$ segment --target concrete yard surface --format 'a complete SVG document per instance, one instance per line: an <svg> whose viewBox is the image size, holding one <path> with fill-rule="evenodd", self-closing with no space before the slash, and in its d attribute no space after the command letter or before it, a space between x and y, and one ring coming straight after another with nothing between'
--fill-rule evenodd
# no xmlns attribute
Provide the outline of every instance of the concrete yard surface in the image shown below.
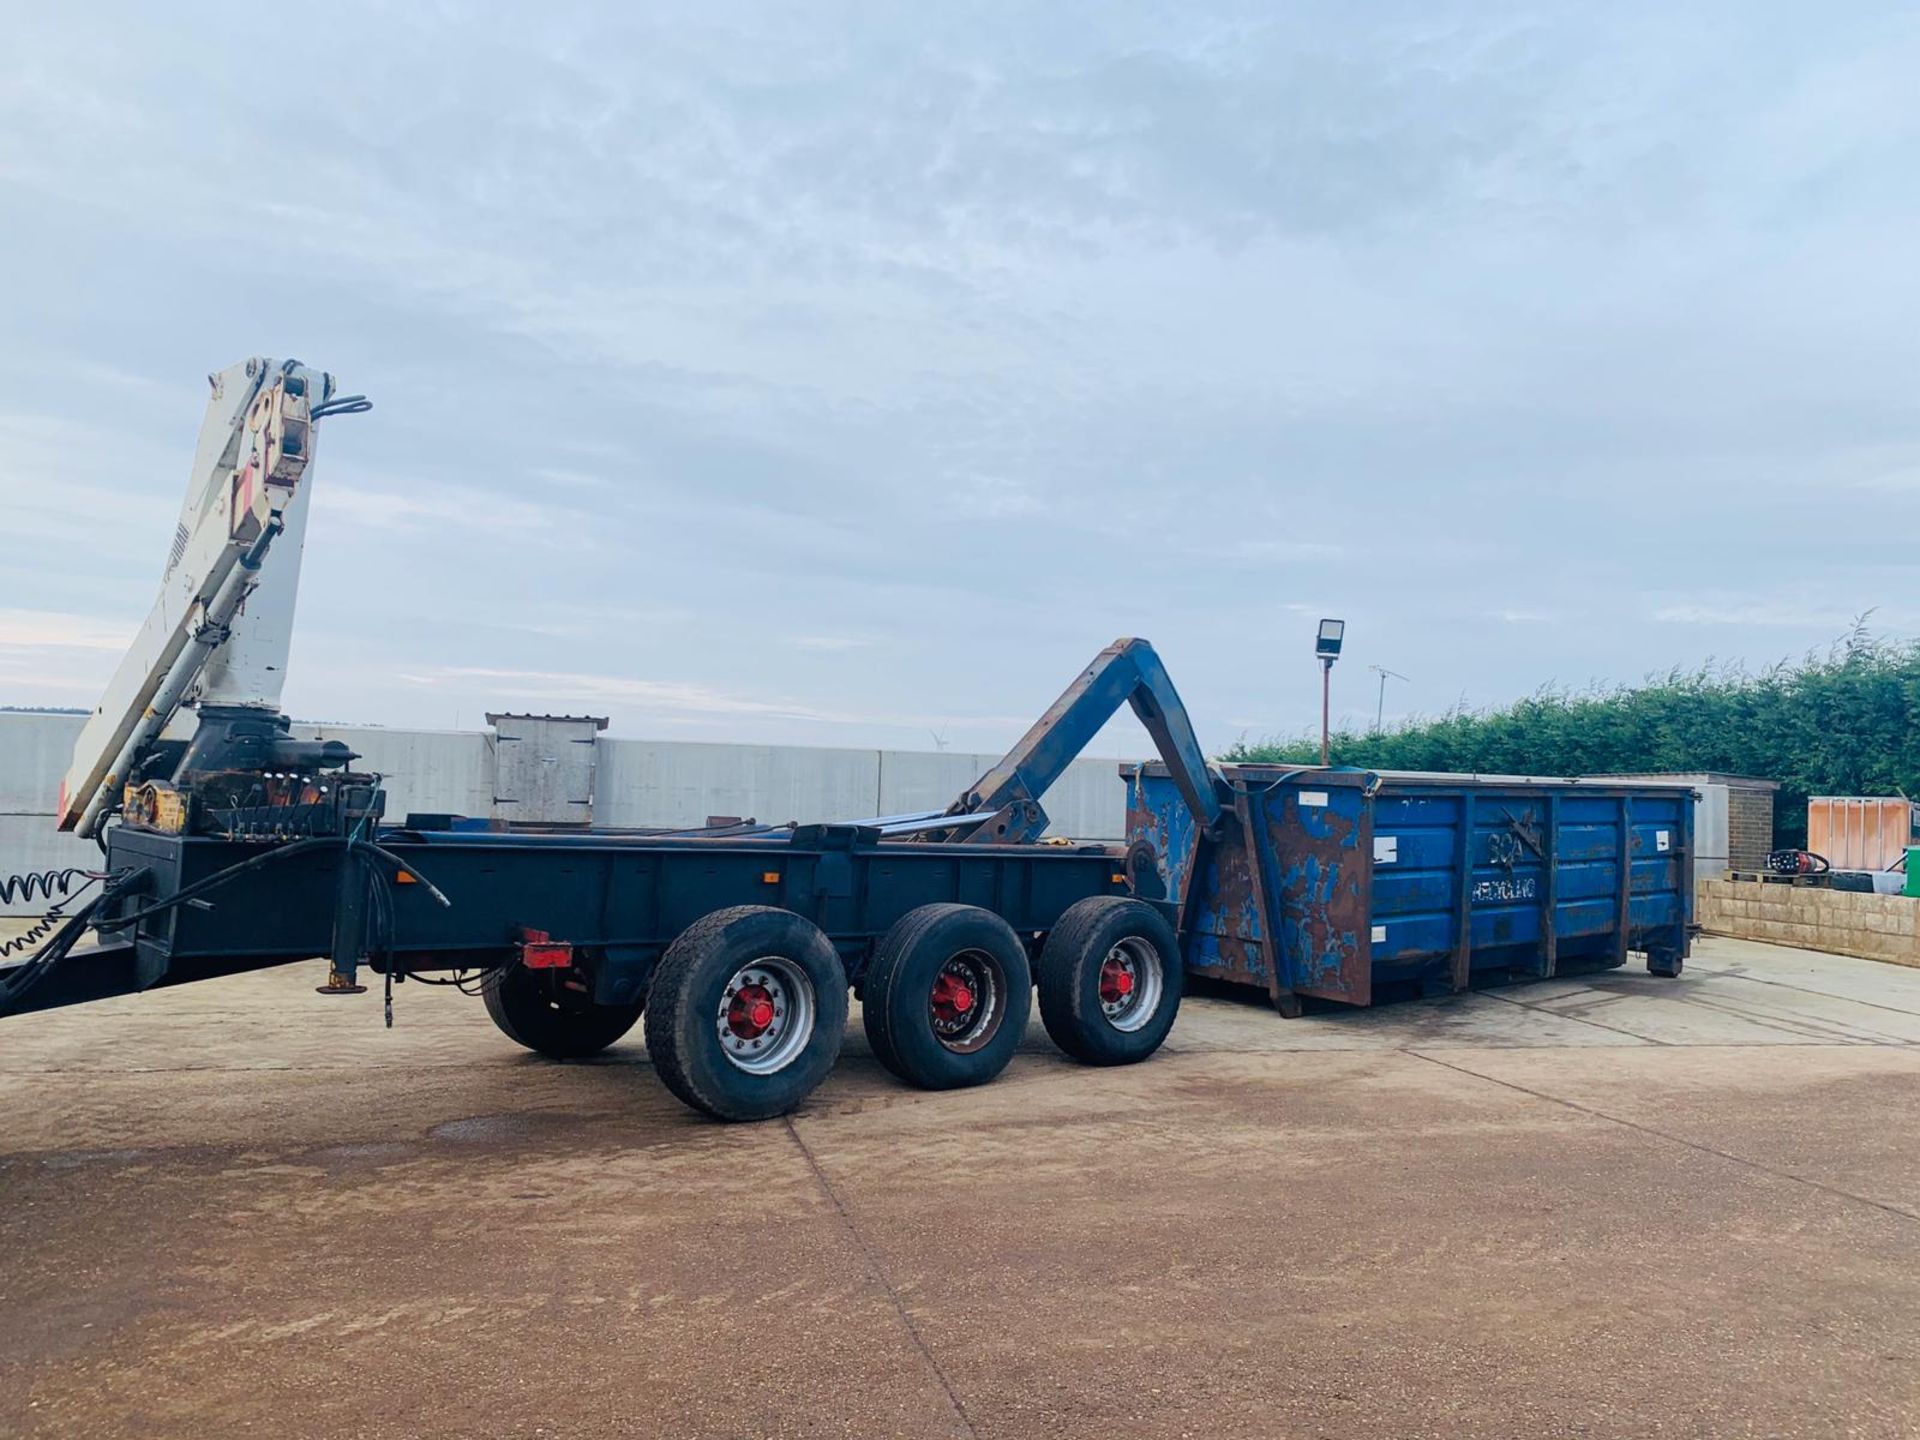
<svg viewBox="0 0 1920 1440"><path fill-rule="evenodd" d="M319 998L310 965L0 1023L0 1436L727 1437L1894 1436L1920 1434L1920 971L1745 943L1708 939L1676 982L1631 970L1287 1022L1251 1001L1191 998L1166 1050L1148 1065L1102 1072L1068 1063L1036 1027L1006 1076L982 1090L933 1094L902 1089L871 1059L854 1023L838 1072L791 1121L723 1128L684 1111L653 1077L637 1032L596 1062L557 1064L526 1055L493 1030L476 999L408 984L388 1032L376 997Z"/></svg>

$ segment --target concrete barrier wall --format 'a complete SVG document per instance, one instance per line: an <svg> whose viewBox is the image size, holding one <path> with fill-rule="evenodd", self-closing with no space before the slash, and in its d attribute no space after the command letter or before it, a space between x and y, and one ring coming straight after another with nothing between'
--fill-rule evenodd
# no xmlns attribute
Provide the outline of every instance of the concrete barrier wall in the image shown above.
<svg viewBox="0 0 1920 1440"><path fill-rule="evenodd" d="M488 816L494 808L492 733L484 731L412 731L367 727L294 725L293 730L297 737L341 740L362 756L355 768L384 776L388 815L398 818L410 812Z"/></svg>
<svg viewBox="0 0 1920 1440"><path fill-rule="evenodd" d="M69 763L74 743L84 723L85 716L20 713L0 713L0 815L51 814L56 808L60 782Z"/></svg>
<svg viewBox="0 0 1920 1440"><path fill-rule="evenodd" d="M1920 966L1920 900L1904 896L1838 891L1820 887L1724 879L1700 880L1696 890L1696 920L1707 932L1913 966Z"/></svg>
<svg viewBox="0 0 1920 1440"><path fill-rule="evenodd" d="M0 713L0 877L70 867L91 868L102 858L95 844L54 830L53 821L60 783L69 762L72 746L86 718L82 716ZM0 915L38 914L44 910L44 901L0 903Z"/></svg>
<svg viewBox="0 0 1920 1440"><path fill-rule="evenodd" d="M599 742L599 768L595 786L595 815L599 824L699 826L710 816L736 816L770 822L864 818L877 814L879 761L876 751L619 740Z"/></svg>
<svg viewBox="0 0 1920 1440"><path fill-rule="evenodd" d="M597 740L596 821L607 826L696 826L715 815L736 815L766 822L846 820L942 808L999 757L982 755L612 739ZM0 713L0 875L97 862L96 846L53 831L52 821L59 786L84 716ZM487 816L494 807L491 731L418 731L295 724L296 736L343 740L364 757L359 766L384 775L391 817L413 812ZM1111 841L1124 836L1125 789L1112 759L1077 760L1045 799L1054 834ZM34 913L39 906L0 906L0 913Z"/></svg>

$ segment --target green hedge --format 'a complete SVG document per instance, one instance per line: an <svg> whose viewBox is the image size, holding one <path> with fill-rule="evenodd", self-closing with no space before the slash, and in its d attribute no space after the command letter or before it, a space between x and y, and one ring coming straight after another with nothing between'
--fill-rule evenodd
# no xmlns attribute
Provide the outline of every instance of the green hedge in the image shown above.
<svg viewBox="0 0 1920 1440"><path fill-rule="evenodd" d="M1574 775L1612 772L1717 771L1777 779L1776 838L1779 844L1804 844L1806 799L1810 794L1920 795L1920 642L1875 640L1861 627L1830 651L1757 673L1711 664L1693 672L1675 671L1637 686L1571 691L1550 687L1505 708L1478 710L1460 707L1434 718L1415 718L1388 732L1336 734L1332 740L1333 763L1375 768ZM1318 758L1318 735L1237 743L1223 759L1313 764Z"/></svg>

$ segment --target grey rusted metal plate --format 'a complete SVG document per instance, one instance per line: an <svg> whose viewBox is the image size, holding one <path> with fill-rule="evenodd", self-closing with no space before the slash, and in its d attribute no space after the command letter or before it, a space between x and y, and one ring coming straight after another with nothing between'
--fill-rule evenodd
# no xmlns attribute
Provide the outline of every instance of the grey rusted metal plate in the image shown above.
<svg viewBox="0 0 1920 1440"><path fill-rule="evenodd" d="M494 818L518 825L559 826L589 825L592 821L597 761L597 734L608 725L604 718L491 714L487 717L494 728Z"/></svg>
<svg viewBox="0 0 1920 1440"><path fill-rule="evenodd" d="M1231 982L1259 986L1283 1006L1299 993L1366 1005L1372 997L1367 918L1371 831L1362 776L1314 777L1311 783L1236 784L1234 810L1216 841L1195 848L1197 828L1183 805L1151 804L1138 772L1130 777L1129 833L1153 846L1167 872L1168 894L1181 900L1183 946L1189 969Z"/></svg>

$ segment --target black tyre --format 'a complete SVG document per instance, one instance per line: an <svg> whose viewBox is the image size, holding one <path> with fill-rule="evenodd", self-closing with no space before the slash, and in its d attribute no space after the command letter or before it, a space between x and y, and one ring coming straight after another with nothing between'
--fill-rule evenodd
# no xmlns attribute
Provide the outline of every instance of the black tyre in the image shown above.
<svg viewBox="0 0 1920 1440"><path fill-rule="evenodd" d="M827 1076L841 1048L849 1004L844 967L829 940L814 924L791 912L762 906L739 906L712 912L685 930L666 951L654 975L647 1003L645 1035L661 1079L678 1098L703 1113L725 1121L765 1120L792 1111Z"/></svg>
<svg viewBox="0 0 1920 1440"><path fill-rule="evenodd" d="M1676 951L1656 950L1648 952L1647 969L1652 975L1664 978L1678 978L1683 970L1684 960Z"/></svg>
<svg viewBox="0 0 1920 1440"><path fill-rule="evenodd" d="M1004 919L981 908L956 904L931 904L916 908L896 922L881 940L864 980L863 1023L874 1053L891 1072L908 1083L925 1089L949 1089L982 1084L996 1077L1011 1060L1031 1017L1032 981L1024 946Z"/></svg>
<svg viewBox="0 0 1920 1440"><path fill-rule="evenodd" d="M561 990L549 972L532 971L512 961L488 972L482 983L482 999L488 1014L502 1033L524 1047L554 1059L575 1059L597 1054L624 1036L641 1016L645 1001L613 1006L597 1005Z"/></svg>
<svg viewBox="0 0 1920 1440"><path fill-rule="evenodd" d="M1182 991L1182 972L1176 936L1159 911L1144 902L1118 895L1085 898L1069 908L1048 936L1040 957L1038 983L1040 1011L1048 1034L1063 1051L1084 1063L1106 1065L1133 1063L1147 1058L1162 1045L1176 1018Z"/></svg>

